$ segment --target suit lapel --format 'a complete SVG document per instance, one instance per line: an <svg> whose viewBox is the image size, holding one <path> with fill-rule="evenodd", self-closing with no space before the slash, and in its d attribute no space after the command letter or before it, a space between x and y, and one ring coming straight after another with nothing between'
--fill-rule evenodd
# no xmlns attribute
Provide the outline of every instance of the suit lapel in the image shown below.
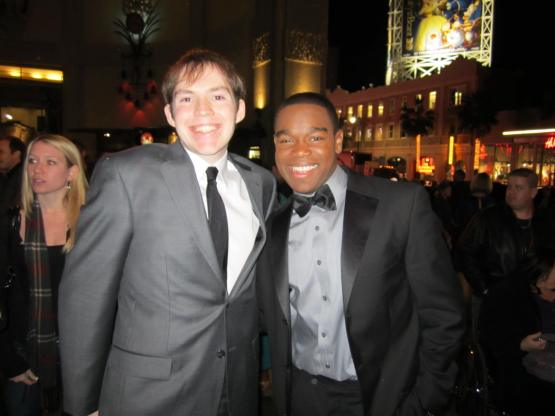
<svg viewBox="0 0 555 416"><path fill-rule="evenodd" d="M220 281L223 281L222 273L217 262L217 258L211 238L207 220L201 220L206 218L206 213L193 165L189 157L179 141L168 147L166 158L161 167L161 172L180 215L185 218L190 228L196 236L195 240L202 254L216 275L220 277Z"/></svg>
<svg viewBox="0 0 555 416"><path fill-rule="evenodd" d="M288 239L290 224L292 213L292 201L290 198L285 205L277 212L272 222L271 231L271 255L273 280L276 286L276 293L284 316L289 320L290 315L289 292L288 259Z"/></svg>
<svg viewBox="0 0 555 416"><path fill-rule="evenodd" d="M252 205L253 211L258 219L260 226L252 249L230 293L230 297L234 297L249 280L250 273L261 251L266 239L265 219L264 215L263 196L263 190L262 179L260 175L254 173L249 166L243 164L230 153L229 158L241 175L246 185Z"/></svg>
<svg viewBox="0 0 555 416"><path fill-rule="evenodd" d="M341 257L342 285L344 310L347 310L348 305L351 293L361 262L364 249L368 240L375 212L378 205L378 199L372 197L355 189L352 182L357 178L350 174L347 188L345 205Z"/></svg>

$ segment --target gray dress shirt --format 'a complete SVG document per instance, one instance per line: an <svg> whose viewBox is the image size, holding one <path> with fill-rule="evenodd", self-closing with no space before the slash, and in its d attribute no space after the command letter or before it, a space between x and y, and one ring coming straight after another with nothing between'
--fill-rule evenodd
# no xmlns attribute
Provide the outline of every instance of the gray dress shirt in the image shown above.
<svg viewBox="0 0 555 416"><path fill-rule="evenodd" d="M294 211L291 221L288 245L290 297L292 337L292 355L293 363L296 367L315 375L320 375L339 381L357 378L348 342L344 314L341 278L341 256L343 223L347 182L347 174L338 166L327 182L334 196L337 209L333 211L327 211L314 205L306 216L300 218Z"/></svg>

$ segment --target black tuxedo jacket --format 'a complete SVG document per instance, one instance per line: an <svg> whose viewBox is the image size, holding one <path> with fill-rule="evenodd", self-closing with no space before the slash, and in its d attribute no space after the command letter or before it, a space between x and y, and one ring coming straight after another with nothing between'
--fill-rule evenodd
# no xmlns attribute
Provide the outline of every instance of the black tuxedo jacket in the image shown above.
<svg viewBox="0 0 555 416"><path fill-rule="evenodd" d="M447 402L455 379L456 367L454 362L463 333L463 306L461 289L451 265L450 256L442 238L439 224L431 208L428 196L423 188L415 184L397 183L378 178L349 174L345 207L341 256L342 284L345 317L349 343L361 389L365 414L378 416L397 415L423 415L429 412L438 414ZM288 232L292 212L291 203L287 203L269 219L269 241L263 253L259 270L258 291L263 320L270 339L273 374L273 392L280 414L289 414L291 354L290 313L288 282Z"/></svg>

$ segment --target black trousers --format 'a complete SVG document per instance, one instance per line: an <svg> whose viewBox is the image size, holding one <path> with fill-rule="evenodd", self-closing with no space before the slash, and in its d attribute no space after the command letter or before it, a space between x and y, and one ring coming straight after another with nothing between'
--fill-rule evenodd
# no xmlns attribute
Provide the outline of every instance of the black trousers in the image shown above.
<svg viewBox="0 0 555 416"><path fill-rule="evenodd" d="M364 415L359 382L350 380L344 381L338 381L321 376L312 375L302 370L293 367L292 376L291 411L292 416L362 416Z"/></svg>

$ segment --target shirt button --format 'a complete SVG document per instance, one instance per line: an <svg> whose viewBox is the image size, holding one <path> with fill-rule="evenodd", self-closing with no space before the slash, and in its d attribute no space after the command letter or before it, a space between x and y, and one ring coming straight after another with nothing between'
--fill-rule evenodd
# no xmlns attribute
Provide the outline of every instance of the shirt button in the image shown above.
<svg viewBox="0 0 555 416"><path fill-rule="evenodd" d="M321 335L324 339L327 335L326 332L322 332Z"/></svg>
<svg viewBox="0 0 555 416"><path fill-rule="evenodd" d="M225 351L223 349L219 349L217 352L217 356L218 358L222 358L225 357Z"/></svg>
<svg viewBox="0 0 555 416"><path fill-rule="evenodd" d="M328 298L325 294L324 296L323 294L322 299L324 302L328 301Z"/></svg>
<svg viewBox="0 0 555 416"><path fill-rule="evenodd" d="M320 226L316 225L315 228L316 231L319 231L320 230Z"/></svg>
<svg viewBox="0 0 555 416"><path fill-rule="evenodd" d="M326 369L329 369L331 367L329 363L326 363L325 366Z"/></svg>
<svg viewBox="0 0 555 416"><path fill-rule="evenodd" d="M322 261L321 263L321 260L317 260L316 264L317 262L317 265L321 265Z"/></svg>

